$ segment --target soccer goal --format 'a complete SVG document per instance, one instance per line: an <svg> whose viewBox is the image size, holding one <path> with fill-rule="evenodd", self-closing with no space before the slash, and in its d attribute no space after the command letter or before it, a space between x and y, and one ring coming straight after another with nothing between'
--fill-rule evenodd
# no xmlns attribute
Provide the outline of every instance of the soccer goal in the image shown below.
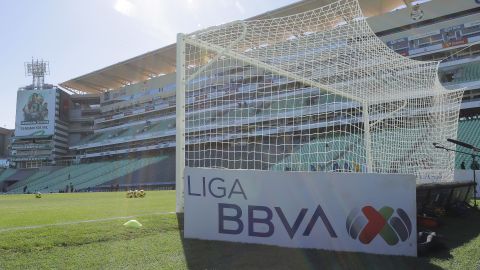
<svg viewBox="0 0 480 270"><path fill-rule="evenodd" d="M285 17L264 20L238 21L210 28L186 35L179 33L177 41L177 212L183 212L183 171L185 167L218 168L236 170L311 171L369 173L402 173L415 175L418 182L453 181L454 155L447 152L435 151L432 142L445 142L447 138L456 138L458 116L463 90L445 90L437 79L438 62L420 62L398 55L377 38L367 23L356 0L340 0L310 11Z"/></svg>

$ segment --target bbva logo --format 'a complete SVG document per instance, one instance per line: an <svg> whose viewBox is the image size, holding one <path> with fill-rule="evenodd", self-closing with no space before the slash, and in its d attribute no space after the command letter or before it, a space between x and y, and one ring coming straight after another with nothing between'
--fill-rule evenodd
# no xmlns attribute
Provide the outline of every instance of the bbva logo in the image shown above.
<svg viewBox="0 0 480 270"><path fill-rule="evenodd" d="M403 242L409 238L412 232L412 223L406 212L402 208L397 208L395 212L392 207L384 206L378 211L371 206L366 206L360 209L356 208L351 211L347 217L346 226L347 231L353 239L359 239L360 242L364 244L369 244L378 234L390 246L396 245L400 240Z"/></svg>

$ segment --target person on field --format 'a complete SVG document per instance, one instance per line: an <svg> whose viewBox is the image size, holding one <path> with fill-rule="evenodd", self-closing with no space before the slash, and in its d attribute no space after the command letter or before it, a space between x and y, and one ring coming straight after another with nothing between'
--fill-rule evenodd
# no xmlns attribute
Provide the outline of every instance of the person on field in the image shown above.
<svg viewBox="0 0 480 270"><path fill-rule="evenodd" d="M471 165L471 169L474 170L479 170L480 168L480 167L477 161L474 159Z"/></svg>
<svg viewBox="0 0 480 270"><path fill-rule="evenodd" d="M355 163L354 168L355 168L355 172L360 172L361 168L360 170L360 165L357 163Z"/></svg>
<svg viewBox="0 0 480 270"><path fill-rule="evenodd" d="M350 167L347 161L345 161L344 164L343 168L344 166L344 172L350 172Z"/></svg>
<svg viewBox="0 0 480 270"><path fill-rule="evenodd" d="M74 187L72 183L70 181L70 192L73 193L74 191Z"/></svg>
<svg viewBox="0 0 480 270"><path fill-rule="evenodd" d="M336 172L340 171L340 167L339 164L335 161L334 160L332 167L333 167L333 171Z"/></svg>

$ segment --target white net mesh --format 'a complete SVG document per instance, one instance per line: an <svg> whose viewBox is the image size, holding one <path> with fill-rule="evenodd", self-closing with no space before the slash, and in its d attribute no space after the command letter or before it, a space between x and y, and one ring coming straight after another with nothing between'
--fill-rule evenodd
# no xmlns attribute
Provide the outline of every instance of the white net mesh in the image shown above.
<svg viewBox="0 0 480 270"><path fill-rule="evenodd" d="M286 17L256 21L240 21L200 31L184 37L184 61L180 66L185 71L185 165L192 167L210 167L236 169L308 171L336 171L416 174L419 180L432 182L453 180L454 155L434 150L431 142L443 142L448 138L456 138L458 114L462 91L447 91L440 84L437 77L438 62L419 62L398 55L377 38L366 22L356 0L341 0L317 9Z"/></svg>

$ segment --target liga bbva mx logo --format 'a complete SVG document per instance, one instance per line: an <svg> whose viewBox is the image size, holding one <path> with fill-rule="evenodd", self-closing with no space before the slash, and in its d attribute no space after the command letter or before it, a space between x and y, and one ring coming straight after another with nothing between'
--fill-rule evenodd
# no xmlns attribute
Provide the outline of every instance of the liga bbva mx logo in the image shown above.
<svg viewBox="0 0 480 270"><path fill-rule="evenodd" d="M348 215L346 223L347 232L354 239L358 238L361 243L368 244L378 235L390 246L396 245L400 240L403 242L409 238L412 232L412 223L406 212L400 208L394 209L388 206L384 206L378 211L371 206L366 206L360 209L358 208L353 209Z"/></svg>

